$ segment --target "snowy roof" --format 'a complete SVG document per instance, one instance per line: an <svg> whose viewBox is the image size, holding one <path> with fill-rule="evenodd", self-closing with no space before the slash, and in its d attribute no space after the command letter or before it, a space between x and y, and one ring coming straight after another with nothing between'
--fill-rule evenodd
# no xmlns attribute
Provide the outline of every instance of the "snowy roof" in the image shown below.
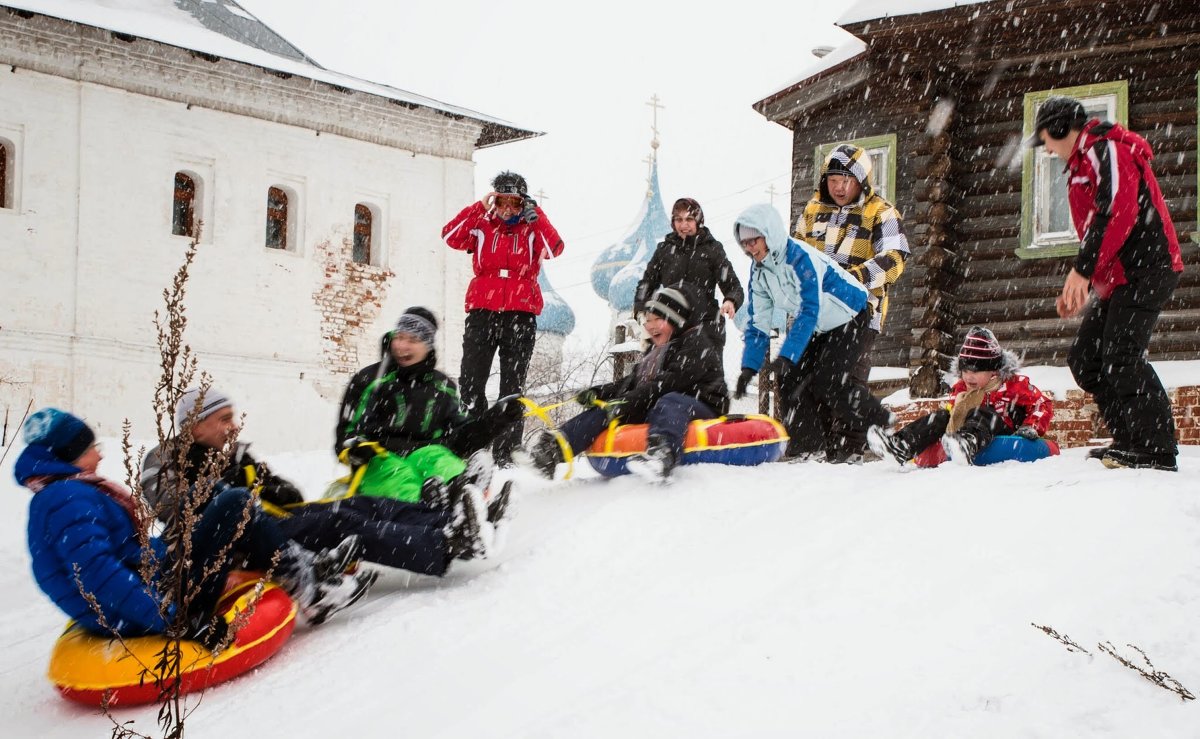
<svg viewBox="0 0 1200 739"><path fill-rule="evenodd" d="M543 298L543 308L536 321L537 331L565 336L572 332L576 322L574 312L566 302L551 285L544 268L539 273L538 282Z"/></svg>
<svg viewBox="0 0 1200 739"><path fill-rule="evenodd" d="M835 22L838 26L843 26L880 18L917 14L986 2L991 0L860 0L848 8Z"/></svg>
<svg viewBox="0 0 1200 739"><path fill-rule="evenodd" d="M0 0L1 5L154 41L378 96L465 117L488 124L477 146L482 147L533 137L540 133L497 118L392 87L327 70L232 0Z"/></svg>
<svg viewBox="0 0 1200 739"><path fill-rule="evenodd" d="M796 77L765 98L764 102L789 91L793 88L824 73L829 71L866 53L867 47L864 41L853 35L849 35L844 41L823 57L817 58L800 69Z"/></svg>
<svg viewBox="0 0 1200 739"><path fill-rule="evenodd" d="M672 229L662 201L656 159L651 168L650 186L633 226L621 240L601 253L592 267L593 288L618 311L627 311L633 308L636 288L660 239ZM601 293L599 283L607 280L607 290ZM614 260L614 255L621 255L625 263L621 264ZM598 280L601 276L606 276L606 280Z"/></svg>

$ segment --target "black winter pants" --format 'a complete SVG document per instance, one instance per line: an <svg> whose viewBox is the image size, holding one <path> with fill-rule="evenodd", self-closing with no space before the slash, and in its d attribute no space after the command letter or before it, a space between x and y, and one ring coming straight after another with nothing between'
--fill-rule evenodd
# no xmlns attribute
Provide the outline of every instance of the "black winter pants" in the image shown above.
<svg viewBox="0 0 1200 739"><path fill-rule="evenodd" d="M1068 355L1068 364L1079 387L1093 395L1106 425L1113 435L1114 447L1125 451L1174 456L1177 452L1174 425L1169 398L1147 357L1150 337L1161 311L1178 283L1179 275L1167 269L1148 271L1116 288L1107 300L1093 298L1086 308L1075 340Z"/></svg>
<svg viewBox="0 0 1200 739"><path fill-rule="evenodd" d="M354 496L331 502L315 502L290 509L291 517L279 520L278 525L285 535L309 549L317 551L334 547L351 534L359 535L362 546L362 558L366 561L428 575L440 576L447 570L449 560L443 531L449 521L450 512L426 505L370 496Z"/></svg>
<svg viewBox="0 0 1200 739"><path fill-rule="evenodd" d="M866 429L850 427L843 423L838 418L824 418L827 430L826 449L829 460L844 461L851 455L864 454L866 447ZM872 364L871 352L880 332L873 329L869 329L865 332L861 354L852 371L853 379L869 389L869 381Z"/></svg>
<svg viewBox="0 0 1200 739"><path fill-rule="evenodd" d="M903 442L909 451L906 461L915 457L933 444L938 443L946 432L950 419L950 410L940 409L913 421L897 431L895 436ZM974 437L978 444L977 449L981 451L989 445L999 433L1007 433L1011 431L1002 417L990 407L982 406L968 412L959 433L967 433Z"/></svg>
<svg viewBox="0 0 1200 739"><path fill-rule="evenodd" d="M853 370L861 355L863 341L869 329L870 309L864 309L853 319L837 329L814 336L793 370L780 377L782 420L791 437L788 448L788 456L824 451L827 432L826 418L833 418L850 430L864 433L872 425L888 425L890 414L865 386L854 378Z"/></svg>
<svg viewBox="0 0 1200 739"><path fill-rule="evenodd" d="M529 365L536 338L536 316L532 313L517 311L492 311L477 309L468 312L463 339L463 353L459 379L462 401L469 415L477 418L488 406L486 388L494 357L499 352L500 368L499 398L523 392ZM511 464L511 453L520 445L522 424L518 422L512 424L497 436L493 449L497 462L503 465Z"/></svg>

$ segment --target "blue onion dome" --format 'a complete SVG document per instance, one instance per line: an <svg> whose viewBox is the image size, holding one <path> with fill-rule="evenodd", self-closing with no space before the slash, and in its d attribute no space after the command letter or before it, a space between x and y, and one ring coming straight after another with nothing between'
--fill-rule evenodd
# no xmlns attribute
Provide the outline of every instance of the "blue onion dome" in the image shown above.
<svg viewBox="0 0 1200 739"><path fill-rule="evenodd" d="M656 160L652 167L650 185L634 226L621 243L626 244L631 248L631 255L627 263L617 271L611 279L607 292L603 295L614 309L621 312L632 310L637 286L658 244L671 230L670 221L661 198ZM593 287L597 285L593 271Z"/></svg>
<svg viewBox="0 0 1200 739"><path fill-rule="evenodd" d="M538 332L565 336L571 333L575 326L575 317L573 311L563 298L559 295L551 285L544 269L539 272L538 283L542 293L544 305L542 311L537 317L537 328Z"/></svg>
<svg viewBox="0 0 1200 739"><path fill-rule="evenodd" d="M607 300L612 280L621 269L628 265L636 249L636 244L623 239L601 251L593 264L590 276L593 289L600 298Z"/></svg>

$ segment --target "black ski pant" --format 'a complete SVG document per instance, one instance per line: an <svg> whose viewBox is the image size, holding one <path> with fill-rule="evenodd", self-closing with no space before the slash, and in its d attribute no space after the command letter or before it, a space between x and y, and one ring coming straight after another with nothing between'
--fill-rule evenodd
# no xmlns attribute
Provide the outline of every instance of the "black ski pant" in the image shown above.
<svg viewBox="0 0 1200 739"><path fill-rule="evenodd" d="M463 405L470 416L477 418L488 406L486 388L494 357L499 353L500 369L499 398L523 392L530 360L536 339L536 315L521 311L494 311L475 309L468 312L463 339L463 350L459 381ZM493 446L493 452L497 463L506 466L511 463L511 454L521 443L522 422L514 422L498 434Z"/></svg>
<svg viewBox="0 0 1200 739"><path fill-rule="evenodd" d="M951 417L950 410L940 409L915 420L897 431L895 435L906 448L905 462L912 459L932 445L939 442L946 432ZM982 406L968 412L959 432L971 435L977 441L977 451L983 450L995 439L996 435L1011 431L1004 420L993 408Z"/></svg>
<svg viewBox="0 0 1200 739"><path fill-rule="evenodd" d="M838 418L830 417L825 420L828 433L826 440L827 459L842 462L852 455L862 455L866 448L866 428L848 426ZM871 351L880 332L869 328L864 335L862 352L852 371L852 375L855 381L869 389L869 380L872 367Z"/></svg>
<svg viewBox="0 0 1200 739"><path fill-rule="evenodd" d="M833 418L849 429L863 433L872 425L888 425L890 414L865 386L854 378L853 370L860 357L865 336L869 330L870 312L865 308L854 319L831 331L814 335L793 370L780 377L781 416L791 438L788 448L788 456L825 451L825 443L828 430L825 418Z"/></svg>
<svg viewBox="0 0 1200 739"><path fill-rule="evenodd" d="M290 516L279 520L278 525L284 534L309 549L317 551L334 547L350 534L359 535L362 548L362 560L427 575L441 576L447 570L449 560L444 531L450 519L450 512L420 503L411 503L373 496L352 496L329 502L314 502L289 509Z"/></svg>
<svg viewBox="0 0 1200 739"><path fill-rule="evenodd" d="M1175 456L1177 452L1174 423L1168 394L1147 358L1150 337L1161 311L1178 283L1179 275L1165 268L1146 272L1130 278L1130 282L1116 288L1106 301L1094 297L1086 308L1075 340L1068 354L1068 365L1079 387L1093 395L1105 424L1113 435L1113 446L1123 451Z"/></svg>

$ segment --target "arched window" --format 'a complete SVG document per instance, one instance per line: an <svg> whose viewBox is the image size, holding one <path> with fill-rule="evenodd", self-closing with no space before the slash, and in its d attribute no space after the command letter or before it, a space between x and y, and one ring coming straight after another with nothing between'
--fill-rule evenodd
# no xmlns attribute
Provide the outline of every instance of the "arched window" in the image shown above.
<svg viewBox="0 0 1200 739"><path fill-rule="evenodd" d="M0 208L10 208L11 204L9 199L11 190L8 179L9 172L11 168L9 160L12 153L12 147L6 140L0 140Z"/></svg>
<svg viewBox="0 0 1200 739"><path fill-rule="evenodd" d="M288 195L282 188L271 186L268 191L266 226L266 248L288 250L288 242L289 200Z"/></svg>
<svg viewBox="0 0 1200 739"><path fill-rule="evenodd" d="M172 234L183 236L192 236L194 232L196 209L196 202L197 188L195 179L187 173L181 172L176 172L174 178L174 188L172 214Z"/></svg>
<svg viewBox="0 0 1200 739"><path fill-rule="evenodd" d="M357 263L366 264L372 264L372 232L374 216L371 210L367 205L360 203L355 205L355 215L353 241L352 260Z"/></svg>

